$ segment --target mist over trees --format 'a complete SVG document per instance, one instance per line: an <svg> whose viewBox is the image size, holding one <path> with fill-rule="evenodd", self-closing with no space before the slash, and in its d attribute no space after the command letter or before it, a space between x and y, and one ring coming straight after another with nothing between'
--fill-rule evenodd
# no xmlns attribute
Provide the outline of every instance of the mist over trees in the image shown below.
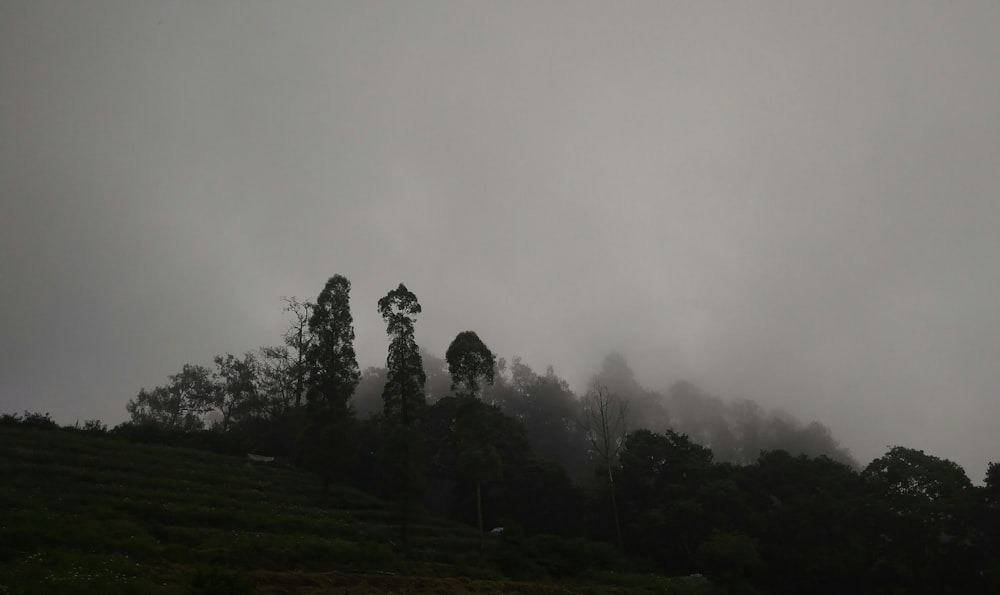
<svg viewBox="0 0 1000 595"><path fill-rule="evenodd" d="M725 400L681 379L661 392L641 385L623 355L611 352L592 376L588 393L577 396L551 366L539 374L518 357L497 357L474 330L458 332L443 358L420 349L414 336L422 305L402 283L377 302L389 340L385 366L360 370L354 352L349 280L338 275L330 278L315 302L285 299L290 324L279 345L214 357L214 369L189 363L159 387L143 389L125 406L132 419L114 431L133 438L203 445L230 453L253 452L287 459L318 474L325 485L343 481L397 502L401 542L408 543L408 519L420 509L478 526L482 552L487 527L504 526L514 534L548 534L596 539L616 546L617 554L647 561L655 571L671 574L705 572L732 589L758 588L765 592L962 592L1000 574L995 548L1000 541L1000 471L991 463L984 488L975 487L958 464L897 445L862 469L819 421L803 424L785 411L765 409L752 400Z"/></svg>

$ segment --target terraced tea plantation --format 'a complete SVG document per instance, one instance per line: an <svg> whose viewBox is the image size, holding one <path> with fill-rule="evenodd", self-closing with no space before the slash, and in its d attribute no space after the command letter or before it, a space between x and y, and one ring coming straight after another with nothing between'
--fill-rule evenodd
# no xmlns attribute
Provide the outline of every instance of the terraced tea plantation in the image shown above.
<svg viewBox="0 0 1000 595"><path fill-rule="evenodd" d="M588 571L584 542L569 547L557 538L531 538L515 543L493 538L483 557L478 552L478 533L470 527L426 516L413 520L410 545L405 554L396 542L393 505L348 487L334 487L323 506L319 506L321 484L313 475L271 463L258 463L197 450L133 443L111 436L66 430L0 426L0 593L617 593L712 593L710 584L626 572ZM503 573L511 561L530 564L536 571L577 564L580 572L571 579L509 580Z"/></svg>

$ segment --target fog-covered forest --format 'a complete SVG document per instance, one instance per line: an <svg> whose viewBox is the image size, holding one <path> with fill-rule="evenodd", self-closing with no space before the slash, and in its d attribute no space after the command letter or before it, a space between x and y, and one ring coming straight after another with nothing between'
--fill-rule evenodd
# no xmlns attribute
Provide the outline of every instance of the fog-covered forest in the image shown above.
<svg viewBox="0 0 1000 595"><path fill-rule="evenodd" d="M1000 586L1000 315L1000 167L1000 3L827 2L470 2L461 0L136 2L11 0L0 5L0 591L38 593L44 575L75 580L90 568L132 568L142 558L147 586L177 593L212 562L237 574L341 571L508 581L584 580L551 587L574 592L685 592L673 579L701 575L725 593L984 593ZM56 580L46 592L80 592ZM536 591L502 583L493 592ZM144 470L162 465L163 481Z"/></svg>
<svg viewBox="0 0 1000 595"><path fill-rule="evenodd" d="M819 421L804 423L781 411L767 411L755 402L710 395L681 380L661 392L640 386L622 355L610 353L593 376L588 393L576 395L552 368L536 372L515 356L498 358L474 330L458 334L444 357L422 351L414 337L423 305L402 283L378 302L390 341L385 366L359 369L354 352L349 280L336 274L315 300L285 299L288 329L276 344L186 365L157 387L142 390L125 405L132 419L111 431L135 440L194 445L232 453L276 457L315 472L324 485L347 483L398 502L400 539L407 540L407 519L419 509L479 526L481 534L496 526L516 532L590 538L614 544L621 555L643 560L667 576L704 572L732 589L779 593L908 592L963 593L1000 580L1000 465L990 464L983 486L975 486L958 464L900 444L862 468Z"/></svg>

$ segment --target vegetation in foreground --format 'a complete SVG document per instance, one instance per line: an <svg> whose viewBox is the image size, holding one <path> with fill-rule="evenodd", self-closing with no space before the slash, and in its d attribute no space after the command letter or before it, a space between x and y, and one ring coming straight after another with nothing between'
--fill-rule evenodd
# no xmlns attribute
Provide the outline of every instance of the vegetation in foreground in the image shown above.
<svg viewBox="0 0 1000 595"><path fill-rule="evenodd" d="M711 585L696 579L673 579L618 571L612 547L549 536L492 538L481 556L477 530L422 514L412 518L406 551L397 541L395 506L349 487L333 485L321 506L322 487L314 475L288 468L279 462L265 463L193 449L133 443L101 432L0 425L0 593L386 593L631 593L635 592L712 593Z"/></svg>
<svg viewBox="0 0 1000 595"><path fill-rule="evenodd" d="M59 430L47 414L1 415L0 426L18 426L7 440L0 541L1 585L23 592L250 592L682 592L878 594L986 592L1000 581L1000 464L990 464L982 487L974 486L960 465L898 445L860 470L819 423L803 427L785 415L766 415L752 402L726 403L679 381L666 396L639 386L622 356L608 356L589 393L578 398L551 369L540 377L515 358L509 368L471 331L460 332L442 361L418 348L413 330L422 306L402 283L378 302L390 341L385 368L360 371L354 354L348 280L335 274L314 302L288 301L292 322L279 347L215 358L215 370L192 364L125 404L132 421L109 432L98 420L35 440L30 428ZM279 458L313 475L250 465L248 452ZM161 445L197 447L217 453L163 450ZM507 527L500 538L485 533L496 524Z"/></svg>

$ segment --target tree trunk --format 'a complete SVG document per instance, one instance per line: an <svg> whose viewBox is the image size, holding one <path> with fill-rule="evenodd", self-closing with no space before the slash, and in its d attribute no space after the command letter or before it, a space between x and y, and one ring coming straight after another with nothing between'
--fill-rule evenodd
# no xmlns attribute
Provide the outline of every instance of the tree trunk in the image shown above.
<svg viewBox="0 0 1000 595"><path fill-rule="evenodd" d="M479 532L479 550L481 556L484 550L484 532L482 511L481 498L481 483L477 480L476 485L477 515Z"/></svg>
<svg viewBox="0 0 1000 595"><path fill-rule="evenodd" d="M616 498L616 488L610 469L609 471L609 479L613 511L613 516L619 553L622 556L624 556L624 550L622 534L620 524L618 508Z"/></svg>

